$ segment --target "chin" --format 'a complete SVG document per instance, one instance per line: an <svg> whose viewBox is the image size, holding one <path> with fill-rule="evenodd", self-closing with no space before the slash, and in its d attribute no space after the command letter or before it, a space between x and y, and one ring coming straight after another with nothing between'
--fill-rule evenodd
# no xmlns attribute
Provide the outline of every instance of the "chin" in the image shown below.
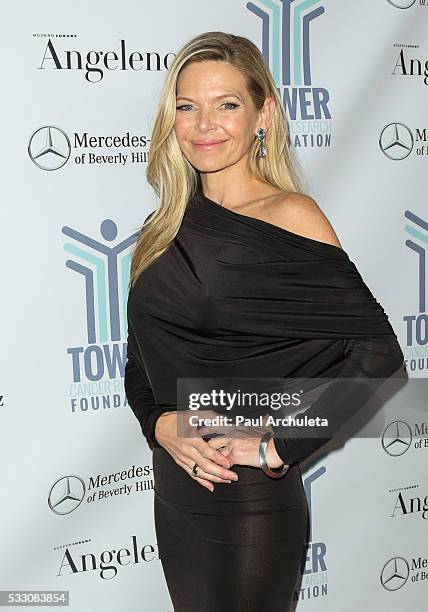
<svg viewBox="0 0 428 612"><path fill-rule="evenodd" d="M226 167L227 164L224 162L220 162L217 160L203 160L197 159L199 160L189 160L192 165L200 172L215 172L221 170Z"/></svg>

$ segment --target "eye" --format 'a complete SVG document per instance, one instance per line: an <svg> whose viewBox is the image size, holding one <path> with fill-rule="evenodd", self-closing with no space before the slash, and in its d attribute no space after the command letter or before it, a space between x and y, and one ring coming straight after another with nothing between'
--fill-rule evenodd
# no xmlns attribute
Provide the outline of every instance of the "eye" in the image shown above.
<svg viewBox="0 0 428 612"><path fill-rule="evenodd" d="M232 102L229 101L225 102L221 105L223 106L228 105L226 106L230 107L225 110L232 110L240 106L239 104ZM184 104L177 107L176 106L176 110L186 110L186 108L191 107L192 107L192 104L188 103L189 104Z"/></svg>
<svg viewBox="0 0 428 612"><path fill-rule="evenodd" d="M176 110L182 110L186 107L188 107L192 105L190 104L186 104L176 107Z"/></svg>
<svg viewBox="0 0 428 612"><path fill-rule="evenodd" d="M222 105L228 105L233 107L233 109L239 107L239 104L232 102L226 102Z"/></svg>

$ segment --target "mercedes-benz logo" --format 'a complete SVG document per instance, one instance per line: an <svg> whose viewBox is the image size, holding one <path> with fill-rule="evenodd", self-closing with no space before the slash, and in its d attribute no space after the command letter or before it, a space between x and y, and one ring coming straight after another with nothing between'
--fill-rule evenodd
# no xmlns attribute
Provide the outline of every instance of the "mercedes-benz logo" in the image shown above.
<svg viewBox="0 0 428 612"><path fill-rule="evenodd" d="M412 439L412 432L410 427L406 422L397 420L390 423L385 429L382 435L382 446L385 452L391 456L399 456L405 453L411 445Z"/></svg>
<svg viewBox="0 0 428 612"><path fill-rule="evenodd" d="M28 154L35 165L44 170L50 171L59 169L68 161L71 151L71 143L66 133L58 127L50 126L43 126L35 131L30 138L28 149Z"/></svg>
<svg viewBox="0 0 428 612"><path fill-rule="evenodd" d="M394 591L402 588L407 581L409 576L410 570L407 560L401 557L394 557L385 563L380 576L380 581L385 590Z"/></svg>
<svg viewBox="0 0 428 612"><path fill-rule="evenodd" d="M414 4L416 0L388 0L389 3L395 7L401 9L405 9L409 8Z"/></svg>
<svg viewBox="0 0 428 612"><path fill-rule="evenodd" d="M62 477L55 482L52 486L48 496L48 505L53 512L60 515L64 515L70 513L76 509L80 504L83 501L86 489L84 482L79 476L70 475Z"/></svg>
<svg viewBox="0 0 428 612"><path fill-rule="evenodd" d="M379 138L379 145L385 156L392 160L401 160L407 157L411 152L413 148L414 140L413 136L409 128L404 124L396 122L397 123L390 123L384 127Z"/></svg>

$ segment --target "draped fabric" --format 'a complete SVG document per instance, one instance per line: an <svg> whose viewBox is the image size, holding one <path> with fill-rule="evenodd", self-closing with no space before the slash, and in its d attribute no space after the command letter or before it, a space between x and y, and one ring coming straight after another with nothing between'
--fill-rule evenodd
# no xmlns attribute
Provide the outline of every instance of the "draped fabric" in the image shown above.
<svg viewBox="0 0 428 612"><path fill-rule="evenodd" d="M368 378L388 378L402 366L404 357L387 314L373 295L346 251L339 247L302 236L269 223L225 208L208 198L199 190L189 201L178 233L168 249L143 272L130 292L128 303L128 359L125 371L125 388L128 400L152 449L159 446L153 432L159 415L177 406L177 378L229 377L260 378L309 377L350 378L357 382L327 390L304 414L326 416L331 424L326 438L302 438L298 427L289 427L286 436L275 437L276 450L286 464L301 462L323 445L370 396L374 389L357 383Z"/></svg>

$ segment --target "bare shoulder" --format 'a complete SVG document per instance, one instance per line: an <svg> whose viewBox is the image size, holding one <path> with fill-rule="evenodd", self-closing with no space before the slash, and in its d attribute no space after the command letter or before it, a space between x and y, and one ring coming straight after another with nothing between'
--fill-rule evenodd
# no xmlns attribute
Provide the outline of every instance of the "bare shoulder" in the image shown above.
<svg viewBox="0 0 428 612"><path fill-rule="evenodd" d="M315 200L310 196L302 193L286 192L282 192L272 200L268 209L269 221L273 224L297 234L342 248L337 236L330 222Z"/></svg>

